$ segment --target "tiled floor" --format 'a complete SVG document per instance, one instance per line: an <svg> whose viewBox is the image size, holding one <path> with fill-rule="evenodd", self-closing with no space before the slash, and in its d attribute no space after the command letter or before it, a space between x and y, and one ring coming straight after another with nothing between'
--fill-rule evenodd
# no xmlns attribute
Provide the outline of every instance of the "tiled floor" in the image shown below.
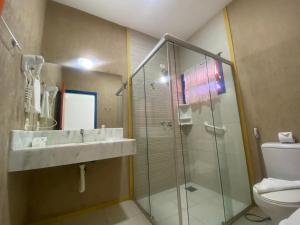
<svg viewBox="0 0 300 225"><path fill-rule="evenodd" d="M184 225L188 224L188 214L189 216L189 225L220 225L224 221L225 221L224 217L223 202L222 195L213 191L196 184L188 184L187 186L191 185L198 190L194 192L186 192L185 186L181 186L181 202L183 215ZM168 190L158 193L151 195L151 213L154 219L158 225L179 225L178 220L178 211L177 192L175 188L173 188ZM230 209L233 215L235 215L245 209L248 206L238 201L232 200L231 204L232 208ZM137 200L144 208L149 209L149 202L148 198Z"/></svg>
<svg viewBox="0 0 300 225"><path fill-rule="evenodd" d="M259 223L255 222L251 222L245 219L245 217L241 217L240 219L236 221L233 225L271 225L270 221L261 222ZM251 209L250 208L249 212L265 217L266 216L259 208L255 207Z"/></svg>
<svg viewBox="0 0 300 225"><path fill-rule="evenodd" d="M140 210L133 201L126 201L114 206L104 209L83 214L58 222L51 224L54 225L151 225L151 224ZM158 224L161 225L173 225L178 224L178 216L176 215L173 217L167 217L161 219ZM242 217L236 222L232 225L270 225L267 223L256 223L248 221ZM205 222L198 220L197 217L190 220L190 225L213 225L209 221ZM255 208L250 211L263 215L259 209ZM210 215L213 217L213 214ZM217 225L221 225L220 223Z"/></svg>
<svg viewBox="0 0 300 225"><path fill-rule="evenodd" d="M64 221L59 221L50 225L151 225L151 224L133 201L126 201L117 205L107 208L101 210L93 211L88 213L84 213L80 215L71 217L63 220Z"/></svg>

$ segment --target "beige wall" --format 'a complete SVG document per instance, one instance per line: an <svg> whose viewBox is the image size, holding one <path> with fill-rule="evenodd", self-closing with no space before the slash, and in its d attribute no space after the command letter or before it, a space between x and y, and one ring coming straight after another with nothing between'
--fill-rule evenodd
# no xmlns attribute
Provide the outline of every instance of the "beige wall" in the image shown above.
<svg viewBox="0 0 300 225"><path fill-rule="evenodd" d="M9 50L5 47L10 45L8 33L0 21L0 72L1 79L0 86L1 97L0 109L1 113L0 122L0 132L1 136L0 147L0 224L7 225L23 225L26 219L27 189L27 176L19 174L7 174L7 166L9 134L11 129L22 129L24 120L23 105L24 77L20 71L21 53L16 50ZM43 25L45 8L45 1L41 0L29 0L25 1L13 0L7 0L6 2L3 16L22 45L24 53L40 54L40 49L42 38Z"/></svg>
<svg viewBox="0 0 300 225"><path fill-rule="evenodd" d="M277 133L281 131L292 131L297 139L300 140L300 132L299 128L300 124L300 108L298 104L300 96L300 90L299 86L300 78L299 74L300 68L300 33L299 26L300 2L297 0L288 0L284 1L280 0L235 0L229 5L228 10L231 26L233 38L236 61L244 102L251 144L254 156L256 181L260 180L262 176L262 167L260 161L260 155L259 144L264 142L277 141ZM254 127L258 127L261 134L261 142L257 143L252 132Z"/></svg>
<svg viewBox="0 0 300 225"><path fill-rule="evenodd" d="M51 63L45 63L43 66L41 73L41 79L46 85L53 86L57 86L59 89L62 85L62 67L59 65Z"/></svg>
<svg viewBox="0 0 300 225"><path fill-rule="evenodd" d="M200 29L195 32L191 37L189 37L187 41L202 48L215 54L217 54L221 52L221 56L226 59L230 59L230 55L227 37L223 11L221 11L210 20Z"/></svg>
<svg viewBox="0 0 300 225"><path fill-rule="evenodd" d="M86 164L86 190L83 194L79 193L79 170L78 165L73 165L30 171L30 178L29 200L28 210L28 220L32 222L41 220L55 216L87 208L98 205L103 202L127 198L129 193L128 178L128 169L127 158L116 158L114 159L104 160Z"/></svg>
<svg viewBox="0 0 300 225"><path fill-rule="evenodd" d="M131 73L133 73L146 57L158 42L158 39L152 37L134 30L128 29L128 34L129 40L128 40L130 44L129 54L128 54L130 58L129 57L131 67L130 69Z"/></svg>

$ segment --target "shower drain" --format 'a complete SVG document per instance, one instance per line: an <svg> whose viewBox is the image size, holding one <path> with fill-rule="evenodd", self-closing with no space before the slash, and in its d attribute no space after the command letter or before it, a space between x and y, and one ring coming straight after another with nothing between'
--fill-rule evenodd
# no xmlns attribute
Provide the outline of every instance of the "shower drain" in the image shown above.
<svg viewBox="0 0 300 225"><path fill-rule="evenodd" d="M198 190L198 189L192 186L188 186L190 187L186 187L186 190L190 192L194 192Z"/></svg>

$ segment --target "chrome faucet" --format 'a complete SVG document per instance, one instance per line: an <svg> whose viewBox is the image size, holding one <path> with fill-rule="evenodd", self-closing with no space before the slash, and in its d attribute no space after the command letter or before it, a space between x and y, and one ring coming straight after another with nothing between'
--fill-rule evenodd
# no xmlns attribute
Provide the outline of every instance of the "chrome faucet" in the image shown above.
<svg viewBox="0 0 300 225"><path fill-rule="evenodd" d="M170 128L172 128L173 124L172 125L172 121L166 121L166 126Z"/></svg>

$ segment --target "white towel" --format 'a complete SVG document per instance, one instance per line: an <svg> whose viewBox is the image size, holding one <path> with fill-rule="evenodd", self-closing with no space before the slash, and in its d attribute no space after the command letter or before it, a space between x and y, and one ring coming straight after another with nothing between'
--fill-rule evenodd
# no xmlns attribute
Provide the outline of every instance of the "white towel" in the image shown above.
<svg viewBox="0 0 300 225"><path fill-rule="evenodd" d="M41 102L41 90L40 81L38 79L34 79L33 84L33 105L32 112L35 113L39 113L41 112L41 108L40 104L41 106L40 100Z"/></svg>
<svg viewBox="0 0 300 225"><path fill-rule="evenodd" d="M279 225L299 225L300 223L300 209L299 209L295 211L289 218L285 219L282 221L281 221Z"/></svg>
<svg viewBox="0 0 300 225"><path fill-rule="evenodd" d="M262 181L254 186L258 193L266 193L278 191L296 189L300 188L300 181L291 181L278 179L272 178L264 178Z"/></svg>

